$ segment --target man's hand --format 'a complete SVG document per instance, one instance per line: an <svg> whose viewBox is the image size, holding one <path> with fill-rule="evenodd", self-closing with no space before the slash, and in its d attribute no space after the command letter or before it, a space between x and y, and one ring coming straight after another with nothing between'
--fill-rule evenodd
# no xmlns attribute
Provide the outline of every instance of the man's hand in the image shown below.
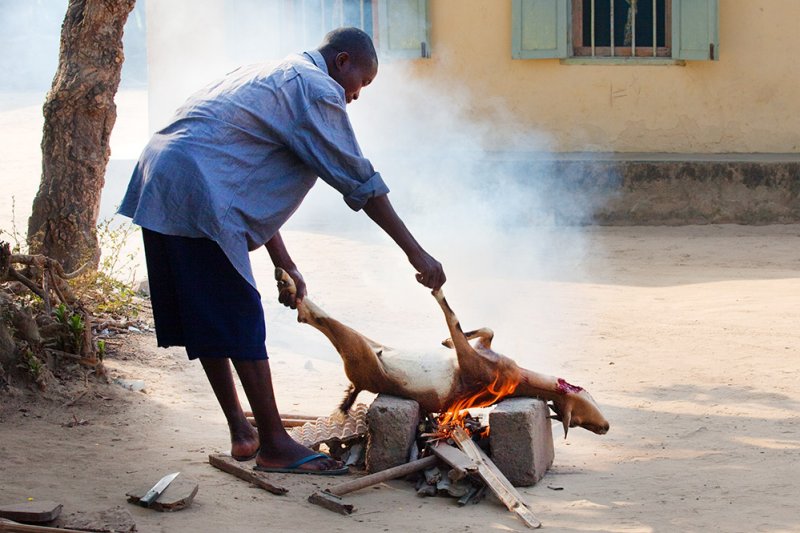
<svg viewBox="0 0 800 533"><path fill-rule="evenodd" d="M424 251L417 257L409 257L411 264L417 271L416 278L419 283L435 291L439 290L446 280L446 277L442 265L435 259Z"/></svg>
<svg viewBox="0 0 800 533"><path fill-rule="evenodd" d="M297 290L292 291L288 289L281 290L279 293L279 302L295 310L305 297L307 293L306 285L302 276L295 264L289 255L282 240L280 233L278 231L265 245L274 265L283 269L293 280Z"/></svg>
<svg viewBox="0 0 800 533"><path fill-rule="evenodd" d="M280 290L278 299L280 303L295 310L305 297L307 293L306 285L302 276L296 267L288 269L283 267L284 269L294 282L296 290L291 290L287 288Z"/></svg>

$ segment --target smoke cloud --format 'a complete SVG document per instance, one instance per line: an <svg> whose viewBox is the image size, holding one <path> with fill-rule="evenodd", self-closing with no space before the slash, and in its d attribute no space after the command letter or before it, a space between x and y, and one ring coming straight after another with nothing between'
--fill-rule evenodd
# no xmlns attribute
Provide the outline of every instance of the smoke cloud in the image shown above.
<svg viewBox="0 0 800 533"><path fill-rule="evenodd" d="M433 69L416 69L406 61L382 61L378 77L348 109L360 144L391 189L390 197L400 216L425 249L442 262L449 279L444 291L466 328L491 327L499 334L495 346L528 367L541 368L546 355L566 333L561 314L567 310L573 323L581 322L580 306L566 300L560 282L582 279L581 265L587 250L584 224L590 222L595 204L576 192L555 172L552 142L547 133L519 123L503 102L470 93L468 80L439 77ZM138 109L126 114L124 100L118 99L120 112L111 145L125 146L125 161L117 164L117 175L108 176L104 204L118 205L133 163L132 142L139 138L148 115L141 107L149 106L149 132L160 126L192 91L236 66L258 60L275 62L286 54L289 41L297 52L314 47L336 20L330 18L309 32L308 13L281 10L292 2L152 0L140 0L126 27L126 58L122 87L141 87L143 78L149 76L148 98L127 98ZM348 267L355 278L353 287L326 287L323 278L309 279L313 297L325 307L326 296L338 299L330 311L348 323L348 308L341 309L342 290L348 290L354 306L370 299L371 323L352 325L390 344L434 347L447 331L433 299L413 281L413 274L403 255L363 213L350 212L338 193L320 181L285 229L329 235L341 250L344 266L350 245L377 254ZM286 312L273 309L271 283L261 288L271 323L270 343L280 345L296 338L297 328ZM50 61L41 67L48 85L57 62L57 43L50 42L47 53L35 54ZM339 265L314 265L314 251L302 251L288 238L290 251L318 271ZM58 0L49 20L60 26L67 0ZM435 42L432 61L440 60L448 52ZM350 1L345 2L345 17L361 15ZM0 0L0 6L42 4L38 2ZM2 27L8 27L10 10L3 10ZM522 294L537 294L534 300L520 301ZM145 45L149 46L147 65L143 65ZM303 28L291 24L305 20ZM406 334L411 324L415 335ZM373 22L371 10L365 20Z"/></svg>
<svg viewBox="0 0 800 533"><path fill-rule="evenodd" d="M518 124L509 110L499 104L474 114L474 100L462 80L419 79L408 66L395 62L382 67L377 78L348 109L363 151L388 183L395 208L422 245L443 264L449 279L444 290L466 329L490 326L499 334L496 346L514 356L520 363L540 367L546 351L551 349L564 329L557 326L562 303L557 281L580 278L580 267L586 251L584 224L591 220L591 208L554 175L549 135ZM286 228L305 229L390 241L361 213L349 214L339 195L322 182L316 186ZM385 274L365 265L358 273L387 298L415 302L401 308L415 307L436 325L443 326L438 309L424 291L414 290L409 265L400 264L396 286L387 283ZM536 301L521 301L515 297L515 288L536 286ZM430 334L442 337L443 327L433 327ZM396 340L409 344L408 336Z"/></svg>

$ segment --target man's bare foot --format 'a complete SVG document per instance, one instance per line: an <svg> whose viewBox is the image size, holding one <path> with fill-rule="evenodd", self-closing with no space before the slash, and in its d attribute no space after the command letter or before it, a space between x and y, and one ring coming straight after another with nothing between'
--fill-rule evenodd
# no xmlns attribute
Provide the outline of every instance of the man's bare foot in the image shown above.
<svg viewBox="0 0 800 533"><path fill-rule="evenodd" d="M259 450L260 444L257 430L248 423L238 428L231 428L231 456L238 461L246 461L254 458Z"/></svg>

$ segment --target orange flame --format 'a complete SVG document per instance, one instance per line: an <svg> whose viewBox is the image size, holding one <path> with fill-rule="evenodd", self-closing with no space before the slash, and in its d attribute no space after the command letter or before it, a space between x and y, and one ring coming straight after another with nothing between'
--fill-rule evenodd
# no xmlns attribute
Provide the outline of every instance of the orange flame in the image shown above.
<svg viewBox="0 0 800 533"><path fill-rule="evenodd" d="M519 384L519 380L512 380L501 382L501 377L499 373L495 376L494 381L487 387L468 397L458 400L446 410L439 415L438 422L440 432L449 432L449 428L456 426L464 427L464 420L468 414L467 410L471 408L478 408L492 405L501 399L512 394Z"/></svg>

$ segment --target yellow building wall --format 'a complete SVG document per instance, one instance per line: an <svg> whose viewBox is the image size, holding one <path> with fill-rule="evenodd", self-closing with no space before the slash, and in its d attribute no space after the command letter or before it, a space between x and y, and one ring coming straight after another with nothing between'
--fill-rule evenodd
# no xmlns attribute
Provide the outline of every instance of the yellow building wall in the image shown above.
<svg viewBox="0 0 800 533"><path fill-rule="evenodd" d="M736 152L800 153L800 63L796 56L800 43L800 0L720 0L720 61L688 61L685 66L607 65L566 65L557 60L511 60L511 0L430 0L432 58L412 62L415 74L443 87L454 84L468 88L470 113L485 120L497 115L497 130L518 131L520 127L538 131L550 137L554 151L723 153ZM498 134L496 148L502 149L507 140Z"/></svg>
<svg viewBox="0 0 800 533"><path fill-rule="evenodd" d="M412 77L420 86L436 88L439 97L457 91L465 115L490 125L494 133L487 149L572 152L773 153L800 153L800 61L795 57L800 47L800 0L720 0L719 61L689 61L684 66L622 65L570 65L554 59L511 60L511 0L429 0L432 58L382 62L380 77L397 84ZM224 24L227 0L151 0L147 3L150 82L150 129L159 128L189 93L233 68L226 32L232 31ZM265 35L269 34L273 21L265 21ZM395 92L396 87L383 86L382 92ZM265 53L265 60L279 59Z"/></svg>

